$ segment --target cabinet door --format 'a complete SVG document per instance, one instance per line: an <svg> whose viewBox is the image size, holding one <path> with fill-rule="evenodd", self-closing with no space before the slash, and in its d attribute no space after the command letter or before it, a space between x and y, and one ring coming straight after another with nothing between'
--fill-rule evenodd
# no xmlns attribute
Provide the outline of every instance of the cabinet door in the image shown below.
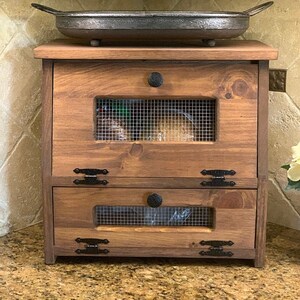
<svg viewBox="0 0 300 300"><path fill-rule="evenodd" d="M189 62L185 63L165 62L59 62L55 64L54 75L53 176L72 176L74 168L96 168L109 170L109 176L124 178L148 178L165 177L199 178L204 176L200 173L203 169L214 169L235 170L237 179L252 179L257 177L257 65L248 63L233 64L225 63L209 63ZM158 73L162 76L161 87L152 87L148 81L152 73Z"/></svg>
<svg viewBox="0 0 300 300"><path fill-rule="evenodd" d="M110 249L110 255L126 253L130 256L130 251L136 248L134 256L141 251L145 256L144 248L148 249L148 254L162 254L164 248L169 255L171 249L185 249L178 252L185 256L194 256L199 257L199 251L205 251L210 247L204 243L216 240L234 243L224 246L239 255L243 254L248 255L254 248L256 209L256 190L198 190L122 189L54 188L54 220L55 244L57 255L75 255L75 251L79 248L83 248L84 244L78 243L76 239L98 239L109 240L107 244L98 246ZM153 197L160 197L161 201L160 206L151 208Z"/></svg>

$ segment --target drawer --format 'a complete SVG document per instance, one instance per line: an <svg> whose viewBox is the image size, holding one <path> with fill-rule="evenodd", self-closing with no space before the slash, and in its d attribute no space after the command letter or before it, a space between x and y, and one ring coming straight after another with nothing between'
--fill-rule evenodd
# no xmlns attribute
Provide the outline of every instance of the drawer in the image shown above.
<svg viewBox="0 0 300 300"><path fill-rule="evenodd" d="M237 64L188 62L184 63L164 62L106 62L84 63L60 62L54 66L53 124L53 155L52 170L53 176L74 176L74 168L88 168L107 169L111 177L128 178L155 178L159 177L200 178L202 169L213 169L236 170L236 179L248 181L257 177L257 65L246 63ZM159 88L151 87L148 82L149 75L154 72L161 73L164 82ZM107 114L117 109L118 117ZM171 121L164 114L171 114Z"/></svg>
<svg viewBox="0 0 300 300"><path fill-rule="evenodd" d="M54 217L55 249L59 255L71 255L83 245L76 242L77 237L88 239L93 238L109 240L109 244L103 246L110 248L110 255L119 253L122 248L127 254L137 248L156 249L153 253L159 254L164 248L168 254L171 249L186 249L187 252L178 250L182 255L187 254L192 257L202 249L208 249L207 245L200 244L201 241L219 240L224 241L232 241L233 245L227 247L233 250L243 250L240 254L254 249L256 210L256 190L174 190L122 189L54 188ZM149 207L154 204L162 204L158 207Z"/></svg>

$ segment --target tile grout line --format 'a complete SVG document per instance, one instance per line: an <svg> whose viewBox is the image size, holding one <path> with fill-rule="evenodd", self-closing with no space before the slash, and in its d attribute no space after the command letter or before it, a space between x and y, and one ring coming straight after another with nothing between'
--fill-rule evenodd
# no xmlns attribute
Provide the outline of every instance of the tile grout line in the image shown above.
<svg viewBox="0 0 300 300"><path fill-rule="evenodd" d="M43 210L43 204L41 204L39 208L35 214L33 218L30 222L28 226L26 227L25 228L29 227L30 226L32 226L42 221L43 220L37 220L38 217L40 217L38 216L42 214Z"/></svg>
<svg viewBox="0 0 300 300"><path fill-rule="evenodd" d="M180 0L178 1L174 4L173 5L169 10L174 10L174 9L181 1Z"/></svg>
<svg viewBox="0 0 300 300"><path fill-rule="evenodd" d="M16 150L18 146L25 137L31 138L31 140L32 140L37 144L35 145L39 146L39 143L35 140L37 139L32 139L32 137L28 135L29 134L25 131L23 131L20 137L10 151L9 151L7 156L4 161L0 166L0 173L7 162L14 153Z"/></svg>
<svg viewBox="0 0 300 300"><path fill-rule="evenodd" d="M41 140L36 137L35 136L32 132L31 129L30 129L36 118L41 111L43 106L39 105L33 114L33 118L28 122L27 130L25 130L28 134L30 136L36 140L39 144L41 144Z"/></svg>
<svg viewBox="0 0 300 300"><path fill-rule="evenodd" d="M213 2L220 10L221 12L222 10L222 8L217 1L213 0Z"/></svg>
<svg viewBox="0 0 300 300"><path fill-rule="evenodd" d="M278 190L279 190L283 197L284 198L285 198L290 205L292 209L298 216L299 217L300 217L300 213L297 211L295 207L291 201L286 195L282 189L279 183L275 177L271 179L275 185Z"/></svg>
<svg viewBox="0 0 300 300"><path fill-rule="evenodd" d="M23 139L24 135L25 135L25 131L23 131L20 137L9 152L6 154L8 154L6 158L2 164L1 166L0 164L0 172L1 172L4 166L15 151L18 146Z"/></svg>
<svg viewBox="0 0 300 300"><path fill-rule="evenodd" d="M76 1L83 10L85 10L85 8L79 0Z"/></svg>
<svg viewBox="0 0 300 300"><path fill-rule="evenodd" d="M298 110L297 111L300 115L300 107L298 105L289 94L287 91L285 93L288 97L293 105L294 105L296 109L294 110Z"/></svg>
<svg viewBox="0 0 300 300"><path fill-rule="evenodd" d="M2 49L4 50L1 50L0 55L0 59L2 55L7 48L10 44L14 37L18 32L18 27L14 21L8 16L4 10L0 7L0 9L7 18L11 20L11 23L12 21L16 29L14 33L12 35L6 46Z"/></svg>

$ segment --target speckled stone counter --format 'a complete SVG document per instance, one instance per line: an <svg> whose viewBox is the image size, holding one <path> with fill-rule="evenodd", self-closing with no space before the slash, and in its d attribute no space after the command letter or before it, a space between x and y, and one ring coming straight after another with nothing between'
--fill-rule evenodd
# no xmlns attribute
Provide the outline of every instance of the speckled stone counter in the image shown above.
<svg viewBox="0 0 300 300"><path fill-rule="evenodd" d="M56 265L45 266L43 259L43 246L42 229L40 225L34 226L18 232L13 233L0 239L0 299L102 299L106 300L115 299L188 299L285 299L300 299L300 293L299 281L300 275L300 232L282 227L268 224L267 260L266 269L254 269L249 261L210 260L148 259L85 258L59 258Z"/></svg>

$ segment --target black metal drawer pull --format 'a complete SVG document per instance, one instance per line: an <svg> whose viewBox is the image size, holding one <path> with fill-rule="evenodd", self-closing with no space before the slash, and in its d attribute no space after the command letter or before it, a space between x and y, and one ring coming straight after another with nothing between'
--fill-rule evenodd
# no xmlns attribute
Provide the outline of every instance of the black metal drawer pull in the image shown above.
<svg viewBox="0 0 300 300"><path fill-rule="evenodd" d="M200 245L204 246L207 245L214 247L231 246L235 243L231 241L221 241L217 240L205 241L204 240L200 242Z"/></svg>
<svg viewBox="0 0 300 300"><path fill-rule="evenodd" d="M106 175L110 172L106 169L81 169L77 168L73 170L74 173L79 174L85 174L84 179L75 179L73 182L74 184L79 185L107 185L109 182L106 180L99 180L97 177L97 175L102 174L102 175Z"/></svg>
<svg viewBox="0 0 300 300"><path fill-rule="evenodd" d="M202 251L198 253L202 256L210 256L227 257L232 257L234 254L230 251L225 252L223 249L215 248L212 247L208 250L210 251Z"/></svg>
<svg viewBox="0 0 300 300"><path fill-rule="evenodd" d="M74 240L78 243L85 243L85 246L84 244L85 249L77 249L76 248L75 253L80 254L108 254L110 250L106 249L101 249L99 248L99 244L108 244L109 242L109 240L105 239L99 239L87 238L85 239L77 238Z"/></svg>
<svg viewBox="0 0 300 300"><path fill-rule="evenodd" d="M72 171L77 174L93 175L97 175L101 174L106 175L110 172L106 169L81 169L77 168Z"/></svg>
<svg viewBox="0 0 300 300"><path fill-rule="evenodd" d="M233 170L205 170L205 169L201 171L201 174L205 176L206 175L211 175L212 177L210 181L202 181L201 184L203 186L234 186L237 184L233 181L226 181L225 175L228 175L233 176L237 173Z"/></svg>
<svg viewBox="0 0 300 300"><path fill-rule="evenodd" d="M98 180L98 179L94 177L90 177L86 176L84 178L86 179L81 180L77 179L73 181L74 184L79 185L107 185L109 182L106 180Z"/></svg>
<svg viewBox="0 0 300 300"><path fill-rule="evenodd" d="M205 246L207 245L212 247L209 247L208 251L201 251L198 253L202 256L208 256L227 257L231 257L234 255L233 252L229 251L224 251L223 246L227 246L231 247L235 243L231 241L224 241L216 240L206 241L202 240L200 243L200 245Z"/></svg>
<svg viewBox="0 0 300 300"><path fill-rule="evenodd" d="M105 239L99 239L87 238L81 239L83 238L76 238L75 242L76 241L78 243L95 244L108 244L109 242L109 240Z"/></svg>

